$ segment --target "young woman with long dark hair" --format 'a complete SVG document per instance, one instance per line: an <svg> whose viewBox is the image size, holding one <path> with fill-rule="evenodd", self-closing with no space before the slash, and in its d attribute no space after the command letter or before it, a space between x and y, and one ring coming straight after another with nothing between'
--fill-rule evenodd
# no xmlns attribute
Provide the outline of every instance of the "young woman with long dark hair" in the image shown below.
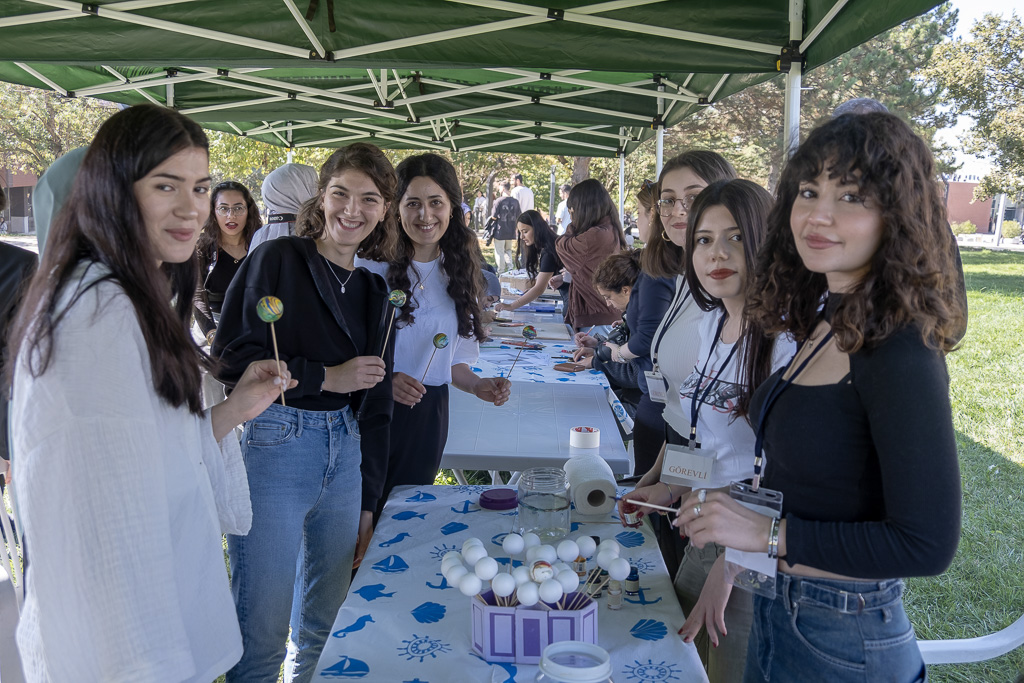
<svg viewBox="0 0 1024 683"><path fill-rule="evenodd" d="M357 252L393 253L395 228L391 207L395 199L395 170L379 148L362 142L336 150L321 167L316 195L304 204L297 215L296 235L279 237L259 246L246 258L229 288L213 348L224 364L218 377L230 385L248 360L275 354L272 329L258 317L257 304L265 295L277 296L283 303L283 316L275 323L277 350L299 384L246 425L242 441L255 517L250 534L228 536L232 586L245 645L243 658L227 675L228 681L276 680L284 658L286 681L310 681L332 623L347 592L354 563L358 566L372 533L372 516L384 488L392 407L391 362L393 343L384 346L391 312L385 280L353 263Z"/></svg>
<svg viewBox="0 0 1024 683"><path fill-rule="evenodd" d="M241 369L232 397L207 411L202 410L200 368L211 364L193 341L188 328L196 279L195 244L210 207L207 138L197 124L168 108L140 104L113 115L100 128L88 150L68 200L52 226L40 270L30 286L12 338L15 356L13 418L19 512L32 554L17 639L27 680L212 681L242 655L242 643L224 568L221 533L247 533L252 516L244 466L232 428L262 412L291 377L268 355Z"/></svg>
<svg viewBox="0 0 1024 683"><path fill-rule="evenodd" d="M396 255L388 260L385 254L368 250L359 264L385 276L391 288L405 292L407 299L395 322L394 414L387 480L381 506L394 486L405 484L430 484L436 476L448 434L448 384L498 406L508 401L510 381L500 378L480 378L468 366L477 359L483 333L480 304L484 283L480 268L481 256L476 235L467 225L461 207L461 190L454 167L445 159L433 153L408 157L396 168L399 223ZM433 339L439 332L449 339L447 347L435 350Z"/></svg>
<svg viewBox="0 0 1024 683"><path fill-rule="evenodd" d="M744 680L922 681L927 674L902 602L903 577L940 574L951 562L959 543L961 489L944 354L954 349L965 315L956 295L959 285L946 234L946 214L929 147L900 118L887 114L843 115L813 130L784 168L747 315L769 334L789 333L801 344L795 358L754 391L749 410L766 462L763 487L783 493L781 520L750 511L721 491L694 491L684 499L676 522L698 548L710 543L766 554L778 564L775 597L754 596L754 615ZM753 451L756 481L761 453Z"/></svg>
<svg viewBox="0 0 1024 683"><path fill-rule="evenodd" d="M524 264L531 287L510 304L498 303L493 307L496 312L505 310L514 311L535 300L544 293L553 277L561 272L562 266L556 252L556 236L554 232L538 211L530 210L521 214L517 223L517 229L523 249L517 252L516 261ZM568 288L568 283L561 286Z"/></svg>
<svg viewBox="0 0 1024 683"><path fill-rule="evenodd" d="M223 181L211 190L211 212L204 225L196 249L199 260L200 284L195 297L194 318L203 335L212 340L212 334L216 328L227 288L248 252L254 234L262 225L258 208L248 189L236 181Z"/></svg>

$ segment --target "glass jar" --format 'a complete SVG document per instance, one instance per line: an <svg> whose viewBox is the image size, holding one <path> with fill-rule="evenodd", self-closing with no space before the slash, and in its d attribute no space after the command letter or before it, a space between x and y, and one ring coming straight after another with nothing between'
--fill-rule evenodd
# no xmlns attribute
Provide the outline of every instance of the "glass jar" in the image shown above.
<svg viewBox="0 0 1024 683"><path fill-rule="evenodd" d="M570 491L566 473L560 468L543 467L528 469L522 473L518 486L518 525L521 533L533 532L540 537L542 543L550 543L566 537L570 530Z"/></svg>
<svg viewBox="0 0 1024 683"><path fill-rule="evenodd" d="M611 676L612 670L609 654L598 645L573 641L561 641L547 646L544 650L535 681L539 683L613 683Z"/></svg>

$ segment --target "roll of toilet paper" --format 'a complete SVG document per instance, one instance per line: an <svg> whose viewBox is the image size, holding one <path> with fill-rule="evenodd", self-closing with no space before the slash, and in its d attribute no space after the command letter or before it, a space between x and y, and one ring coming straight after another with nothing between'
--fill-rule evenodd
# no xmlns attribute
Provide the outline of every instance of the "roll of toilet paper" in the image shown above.
<svg viewBox="0 0 1024 683"><path fill-rule="evenodd" d="M574 455L563 465L570 485L570 491L577 513L581 515L603 515L609 513L615 506L616 485L614 475L608 463L596 453Z"/></svg>
<svg viewBox="0 0 1024 683"><path fill-rule="evenodd" d="M598 448L600 445L600 431L597 427L581 426L571 427L570 434L570 446L577 448Z"/></svg>

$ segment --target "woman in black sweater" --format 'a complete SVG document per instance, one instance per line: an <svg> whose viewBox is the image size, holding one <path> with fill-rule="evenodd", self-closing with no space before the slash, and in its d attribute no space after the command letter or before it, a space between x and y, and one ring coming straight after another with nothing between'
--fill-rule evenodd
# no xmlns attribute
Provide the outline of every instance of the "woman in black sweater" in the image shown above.
<svg viewBox="0 0 1024 683"><path fill-rule="evenodd" d="M278 352L299 384L246 426L242 442L253 506L253 525L248 536L228 536L232 586L245 648L241 661L227 674L227 681L276 680L288 642L285 680L309 680L347 589L354 564L358 566L372 533L372 515L383 489L387 466L392 400L391 373L394 337L385 349L386 326L391 316L385 279L353 264L357 252L372 248L378 253L393 254L396 227L391 207L396 197L395 169L376 146L359 143L337 150L321 168L317 195L304 204L297 219L297 234L266 242L246 259L229 287L213 349L223 363L220 379L230 385L252 359L274 358L271 328L257 316L257 303L268 294L283 302L283 315L275 325Z"/></svg>
<svg viewBox="0 0 1024 683"><path fill-rule="evenodd" d="M755 391L749 413L767 462L763 488L783 493L781 521L749 511L724 492L694 491L684 502L676 522L699 548L711 540L735 549L769 554L778 570L774 599L756 594L745 681L920 681L926 670L901 601L902 577L939 574L950 565L959 540L961 490L944 355L953 349L964 312L954 305L957 284L952 254L947 248L945 212L928 147L898 118L888 114L844 115L814 130L785 168L753 288L750 317L771 335L789 331L801 345L793 361ZM755 446L755 488L760 468L760 448Z"/></svg>

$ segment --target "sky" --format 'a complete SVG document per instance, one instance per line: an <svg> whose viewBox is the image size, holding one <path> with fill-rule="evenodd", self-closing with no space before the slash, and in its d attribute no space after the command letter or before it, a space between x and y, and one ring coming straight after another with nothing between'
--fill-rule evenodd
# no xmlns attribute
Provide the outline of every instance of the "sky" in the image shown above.
<svg viewBox="0 0 1024 683"><path fill-rule="evenodd" d="M1015 8L1021 5L1020 0L953 0L952 4L959 12L958 18L957 35L969 39L971 26L985 14L990 13L1009 16ZM958 152L958 160L964 163L958 174L981 176L986 174L990 167L989 163L983 159ZM957 138L970 129L971 119L961 116L956 127L940 131L939 136L958 150L960 146ZM1024 10L1017 9L1018 16L1024 15Z"/></svg>

